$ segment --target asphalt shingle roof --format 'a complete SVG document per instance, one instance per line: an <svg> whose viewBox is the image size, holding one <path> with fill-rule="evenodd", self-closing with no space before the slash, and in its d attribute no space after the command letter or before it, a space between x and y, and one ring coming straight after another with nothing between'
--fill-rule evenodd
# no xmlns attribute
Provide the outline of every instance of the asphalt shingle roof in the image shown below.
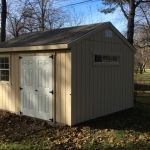
<svg viewBox="0 0 150 150"><path fill-rule="evenodd" d="M56 44L66 44L88 33L105 24L107 23L97 23L99 24L86 25L74 27L64 28L52 30L45 31L41 32L37 32L29 33L21 35L18 37L7 41L2 43L0 43L0 48L16 47L33 46L47 45Z"/></svg>

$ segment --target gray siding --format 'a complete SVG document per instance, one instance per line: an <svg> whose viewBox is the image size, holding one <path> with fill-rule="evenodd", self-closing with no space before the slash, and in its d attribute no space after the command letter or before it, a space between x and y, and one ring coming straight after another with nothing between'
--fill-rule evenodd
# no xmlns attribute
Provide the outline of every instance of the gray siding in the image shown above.
<svg viewBox="0 0 150 150"><path fill-rule="evenodd" d="M81 122L101 116L105 115L125 109L133 107L133 57L134 53L114 32L112 38L108 38L104 36L104 30L87 39L82 41L75 45L72 49L72 118L72 124L80 123ZM104 66L98 65L93 65L93 57L92 55L93 51L101 52L116 53L120 53L121 57L121 66L105 65Z"/></svg>

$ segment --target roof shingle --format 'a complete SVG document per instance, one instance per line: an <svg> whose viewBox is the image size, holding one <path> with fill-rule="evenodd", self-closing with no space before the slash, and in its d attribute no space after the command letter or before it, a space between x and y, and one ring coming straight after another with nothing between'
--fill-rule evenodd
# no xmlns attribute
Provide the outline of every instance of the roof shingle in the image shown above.
<svg viewBox="0 0 150 150"><path fill-rule="evenodd" d="M102 25L107 24L105 23L97 23L99 24L86 25L74 27L64 28L52 30L45 31L41 32L37 32L29 33L21 35L18 37L7 41L2 43L0 43L0 48L16 47L33 46L47 45L56 44L66 44L94 30Z"/></svg>

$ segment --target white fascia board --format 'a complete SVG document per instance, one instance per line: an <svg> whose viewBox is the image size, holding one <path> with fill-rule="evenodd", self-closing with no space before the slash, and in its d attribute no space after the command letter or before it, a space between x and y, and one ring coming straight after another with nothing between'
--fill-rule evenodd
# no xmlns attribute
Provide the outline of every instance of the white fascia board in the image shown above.
<svg viewBox="0 0 150 150"><path fill-rule="evenodd" d="M27 51L36 51L47 50L51 50L64 49L68 49L68 44L56 44L54 45L48 45L36 46L32 46L18 47L12 47L4 48L0 48L0 52L12 52Z"/></svg>

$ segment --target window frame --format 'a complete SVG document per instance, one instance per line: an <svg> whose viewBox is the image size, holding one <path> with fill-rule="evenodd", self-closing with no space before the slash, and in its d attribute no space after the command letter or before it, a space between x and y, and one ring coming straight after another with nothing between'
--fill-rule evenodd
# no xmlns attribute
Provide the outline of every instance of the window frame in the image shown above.
<svg viewBox="0 0 150 150"><path fill-rule="evenodd" d="M0 58L4 58L7 57L8 58L9 70L8 68L9 72L9 80L8 81L4 81L0 80L0 84L10 84L10 71L11 73L10 69L11 71L10 66L10 55L0 55ZM0 70L2 70L1 68ZM4 70L5 70L5 69L4 68Z"/></svg>
<svg viewBox="0 0 150 150"><path fill-rule="evenodd" d="M94 66L121 66L121 62L122 60L121 57L122 59L121 53L109 52L103 52L93 51L92 54L92 61ZM95 55L110 56L114 56L119 57L119 62L95 62Z"/></svg>
<svg viewBox="0 0 150 150"><path fill-rule="evenodd" d="M105 32L105 37L110 38L112 38L113 34L112 30L106 29Z"/></svg>

